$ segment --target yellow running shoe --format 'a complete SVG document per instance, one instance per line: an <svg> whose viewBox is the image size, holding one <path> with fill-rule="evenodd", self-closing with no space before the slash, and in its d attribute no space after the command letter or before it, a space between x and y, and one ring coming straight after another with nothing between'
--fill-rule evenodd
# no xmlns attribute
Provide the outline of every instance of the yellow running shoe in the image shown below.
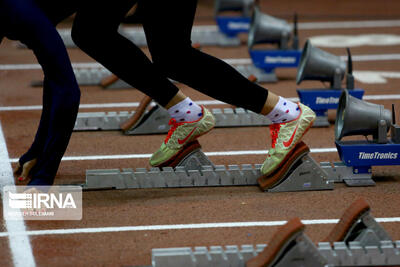
<svg viewBox="0 0 400 267"><path fill-rule="evenodd" d="M269 151L266 159L263 164L261 168L261 173L266 176L272 174L276 169L282 165L291 151L301 140L304 135L312 125L316 117L315 113L308 107L300 103L298 103L300 110L300 115L294 120L288 122L270 125L270 129L272 141L271 149Z"/></svg>
<svg viewBox="0 0 400 267"><path fill-rule="evenodd" d="M172 127L171 127L165 140L162 144L160 148L154 153L150 159L150 165L155 167L163 165L172 160L176 157L185 145L196 139L202 135L210 131L215 125L215 119L213 115L209 110L202 106L202 111L203 115L200 119L192 122L178 122L177 123L175 119L171 119L169 123Z"/></svg>

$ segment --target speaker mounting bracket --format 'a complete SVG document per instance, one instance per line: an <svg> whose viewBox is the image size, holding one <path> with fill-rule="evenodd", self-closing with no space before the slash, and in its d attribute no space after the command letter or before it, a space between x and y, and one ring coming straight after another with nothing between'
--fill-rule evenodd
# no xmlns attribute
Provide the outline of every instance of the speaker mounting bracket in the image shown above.
<svg viewBox="0 0 400 267"><path fill-rule="evenodd" d="M386 121L384 120L379 120L378 123L378 129L377 133L374 137L374 141L375 141L380 144L384 144L387 143L388 139L387 138L387 132L388 126Z"/></svg>
<svg viewBox="0 0 400 267"><path fill-rule="evenodd" d="M317 115L317 119L314 123L313 127L329 127L329 124L327 116L327 109L337 109L341 92L340 90L335 90L333 89L327 90L323 88L317 89L296 89L300 99L300 102L310 107ZM349 94L361 100L364 94L364 89L351 89L353 90L348 90Z"/></svg>
<svg viewBox="0 0 400 267"><path fill-rule="evenodd" d="M358 140L354 141L335 141L340 158L342 162L333 164L333 167L326 163L321 163L321 165L329 175L333 177L335 181L344 181L349 186L361 186L376 185L372 179L372 166L400 165L400 144L396 144L389 140L386 144L381 144L371 141L367 141Z"/></svg>

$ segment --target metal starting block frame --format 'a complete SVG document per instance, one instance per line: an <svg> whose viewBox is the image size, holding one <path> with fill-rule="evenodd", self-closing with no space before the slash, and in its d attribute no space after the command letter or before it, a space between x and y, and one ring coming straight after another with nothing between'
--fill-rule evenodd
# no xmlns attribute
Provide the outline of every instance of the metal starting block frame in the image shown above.
<svg viewBox="0 0 400 267"><path fill-rule="evenodd" d="M387 241L391 242L392 240L389 235L383 227L377 222L373 216L371 216L369 212L368 212L361 216L361 217L357 222L352 225L348 233L344 238L344 242L349 243L356 241L360 243L360 245L364 247L367 246L379 246L380 242Z"/></svg>
<svg viewBox="0 0 400 267"><path fill-rule="evenodd" d="M372 166L396 165L400 165L400 144L389 141L385 144L380 144L370 141L336 141L335 143L340 157L342 161L333 163L333 164L325 162L321 163L321 167L336 181L343 181L349 186L372 186L376 184L372 179Z"/></svg>
<svg viewBox="0 0 400 267"><path fill-rule="evenodd" d="M236 35L230 36L219 30L217 26L197 26L192 29L191 37L192 43L196 43L205 46L239 46L241 43L240 39ZM138 46L147 46L147 41L143 29L138 27L134 28L125 28L119 32Z"/></svg>
<svg viewBox="0 0 400 267"><path fill-rule="evenodd" d="M309 107L315 112L317 116L316 120L313 125L313 127L329 127L330 125L328 120L327 113L328 109L337 109L339 101L340 96L342 91L340 90L331 89L327 90L322 88L320 89L297 89L298 94L301 102ZM364 89L349 89L348 91L350 95L361 100L364 94Z"/></svg>
<svg viewBox="0 0 400 267"><path fill-rule="evenodd" d="M250 49L249 53L253 63L251 70L253 75L257 77L258 82L268 83L277 82L278 80L275 73L275 68L293 68L298 67L300 60L302 51L294 49L272 49L268 50L254 49Z"/></svg>
<svg viewBox="0 0 400 267"><path fill-rule="evenodd" d="M86 170L86 182L83 186L83 189L92 190L98 189L159 188L190 187L217 186L258 185L257 179L261 176L260 168L262 164L257 164L227 165L214 165L200 149L195 149L182 160L175 169L171 167L157 168L151 168L148 170L145 168L130 169ZM326 174L310 156L307 154L301 157L288 173L283 181L267 191L269 192L277 192L300 191L318 190L333 189L333 183L327 179Z"/></svg>
<svg viewBox="0 0 400 267"><path fill-rule="evenodd" d="M297 239L295 244L282 258L280 262L273 266L279 267L300 266L395 266L400 264L400 241L380 241L379 245L371 246L364 246L359 242L355 241L348 244L344 242L335 242L333 246L328 242L320 242L316 247L307 236L303 234ZM256 246L250 245L244 245L238 246L234 245L224 246L170 248L162 248L152 249L152 267L198 267L221 266L230 266L245 267L247 261L256 256L268 245L265 244L257 244Z"/></svg>
<svg viewBox="0 0 400 267"><path fill-rule="evenodd" d="M135 112L122 111L124 112L102 112L78 113L77 119L75 125L74 131L101 130L120 130L120 124L132 116ZM272 123L265 116L240 108L233 109L231 108L225 108L223 109L213 109L211 110L216 119L216 127L236 127L259 126L267 126ZM146 112L142 119L129 130L123 133L127 135L146 134L156 134L167 133L169 129L169 125L168 124L170 117L167 111L156 104L151 110Z"/></svg>
<svg viewBox="0 0 400 267"><path fill-rule="evenodd" d="M367 210L359 219L349 226L348 233L341 242L321 242L316 246L308 237L303 230L295 235L294 231L284 242L279 245L279 250L274 251L273 258L265 259L265 264L276 267L305 266L398 266L400 263L400 241L393 242L390 237L386 232L376 221ZM152 251L152 267L180 267L187 266L191 267L210 266L245 266L248 261L254 266L254 262L250 261L262 252L264 256L271 255L268 251L263 251L269 249L268 245L264 244L255 245L229 246L194 247L154 249ZM257 264L262 264L262 258L256 260ZM271 244L271 249L277 249L275 244Z"/></svg>
<svg viewBox="0 0 400 267"><path fill-rule="evenodd" d="M241 44L241 40L235 35L229 35L225 33L215 25L211 26L197 26L193 28L191 38L193 43L197 43L201 45L208 46L238 46ZM147 46L147 42L144 31L141 27L120 27L119 32L125 37L130 40L138 46L144 47ZM245 17L242 22L239 18L232 17L232 22L225 21L220 24L226 28L223 29L230 33L234 31L243 32L245 31ZM76 48L76 45L73 41L71 35L71 29L57 29L64 43L67 48ZM27 48L24 44L20 43L18 47L23 48Z"/></svg>
<svg viewBox="0 0 400 267"><path fill-rule="evenodd" d="M82 86L101 86L102 80L112 75L112 72L101 66L99 67L83 68L85 67L74 68L74 73L76 77L78 84ZM270 81L277 81L275 73L267 73L251 64L239 64L237 65L233 65L234 68L244 76L247 78L252 75L256 77L258 81L262 82L267 80ZM127 83L120 79L104 87L104 89L114 89L133 88L131 85ZM33 81L31 86L42 86L42 81ZM170 80L174 83L176 81Z"/></svg>

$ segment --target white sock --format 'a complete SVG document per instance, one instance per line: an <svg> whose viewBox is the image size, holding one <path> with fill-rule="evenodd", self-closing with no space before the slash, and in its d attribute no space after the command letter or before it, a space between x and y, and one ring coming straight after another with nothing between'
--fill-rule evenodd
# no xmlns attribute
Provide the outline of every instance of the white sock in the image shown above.
<svg viewBox="0 0 400 267"><path fill-rule="evenodd" d="M182 101L168 109L168 112L172 118L173 118L178 122L190 122L195 121L201 118L203 114L202 113L202 108L191 100L188 96L187 98L186 98Z"/></svg>
<svg viewBox="0 0 400 267"><path fill-rule="evenodd" d="M270 113L266 115L268 119L269 119L274 123L282 123L290 121L296 119L300 114L300 110L299 105L282 97L279 97L279 101Z"/></svg>

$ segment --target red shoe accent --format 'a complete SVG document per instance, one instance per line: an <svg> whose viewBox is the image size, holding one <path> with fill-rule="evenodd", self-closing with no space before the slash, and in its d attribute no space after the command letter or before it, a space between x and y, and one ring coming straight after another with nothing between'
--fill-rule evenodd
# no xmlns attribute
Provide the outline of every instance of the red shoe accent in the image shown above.
<svg viewBox="0 0 400 267"><path fill-rule="evenodd" d="M175 119L171 118L169 122L169 125L173 125L172 126L168 132L167 136L164 141L165 145L166 144L172 135L174 131L175 131L177 127L183 124L183 122L178 123Z"/></svg>
<svg viewBox="0 0 400 267"><path fill-rule="evenodd" d="M268 128L270 128L270 132L272 140L272 142L271 147L274 148L275 148L275 147L277 140L280 128L281 125L279 124L273 124Z"/></svg>
<svg viewBox="0 0 400 267"><path fill-rule="evenodd" d="M284 141L283 144L285 147L288 147L292 144L293 140L298 128L298 125L296 125L296 127L291 137L288 141Z"/></svg>
<svg viewBox="0 0 400 267"><path fill-rule="evenodd" d="M193 133L197 128L196 126L183 140L179 139L178 138L178 143L181 145L187 141L191 136Z"/></svg>

